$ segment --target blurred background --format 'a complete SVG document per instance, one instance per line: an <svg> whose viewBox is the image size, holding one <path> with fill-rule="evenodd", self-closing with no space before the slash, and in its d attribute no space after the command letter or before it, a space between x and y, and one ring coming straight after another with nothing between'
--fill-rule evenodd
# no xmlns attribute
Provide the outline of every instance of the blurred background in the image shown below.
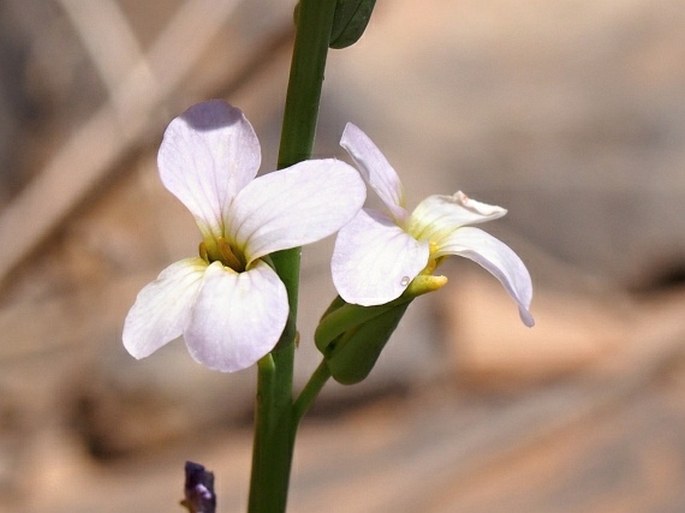
<svg viewBox="0 0 685 513"><path fill-rule="evenodd" d="M522 255L534 278L536 328L522 327L512 301L493 278L470 262L451 260L440 269L450 278L447 287L413 304L370 378L354 388L330 384L304 423L296 450L290 508L293 512L494 513L681 512L685 508L685 8L680 0L558 0L553 2L500 0L380 0L363 39L350 49L330 52L315 153L346 158L337 145L345 123L352 120L372 137L402 176L410 209L428 194L464 191L474 198L509 208L509 215L484 227ZM0 512L180 511L184 460L198 460L216 473L220 512L244 512L247 500L254 373L225 375L195 365L179 340L142 362L127 356L120 342L122 321L138 290L172 261L194 254L200 237L190 215L160 184L154 162L162 131L170 119L197 101L221 96L244 110L262 140L263 171L274 169L293 33L291 0L2 0L0 7ZM332 240L304 250L297 380L300 386L319 361L310 339L317 320L334 294L328 269Z"/></svg>

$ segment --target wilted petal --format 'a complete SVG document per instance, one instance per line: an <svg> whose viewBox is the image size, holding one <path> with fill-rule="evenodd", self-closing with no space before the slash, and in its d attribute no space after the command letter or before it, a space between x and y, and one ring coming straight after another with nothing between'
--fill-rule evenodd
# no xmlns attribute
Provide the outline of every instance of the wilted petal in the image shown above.
<svg viewBox="0 0 685 513"><path fill-rule="evenodd" d="M434 256L457 255L473 260L494 275L518 304L519 313L522 320L529 327L534 325L534 321L529 311L530 304L532 299L532 284L530 276L524 264L514 251L501 241L477 228L463 227L441 241Z"/></svg>
<svg viewBox="0 0 685 513"><path fill-rule="evenodd" d="M201 290L194 305L190 321L184 335L190 354L199 362L212 369L227 372L232 372L249 367L274 348L285 326L289 310L285 287L275 272L262 260L247 271L239 274L216 261L207 268Z"/></svg>
<svg viewBox="0 0 685 513"><path fill-rule="evenodd" d="M460 191L452 196L444 195L432 195L422 201L411 214L408 231L418 239L436 239L453 232L462 226L476 224L496 219L505 215L507 210L498 206L486 204L469 198Z"/></svg>
<svg viewBox="0 0 685 513"><path fill-rule="evenodd" d="M357 171L344 162L333 159L305 161L283 170L258 177L238 194L231 209L228 229L231 237L251 261L274 251L286 249L314 242L332 234L352 219L362 206L366 195L366 189Z"/></svg>
<svg viewBox="0 0 685 513"><path fill-rule="evenodd" d="M413 278L425 267L428 261L428 243L417 241L401 229L389 218L377 212L362 210L351 222L340 230L337 237L331 265L333 281L340 296L347 302L367 306L384 304L399 297Z"/></svg>
<svg viewBox="0 0 685 513"><path fill-rule="evenodd" d="M397 222L403 223L406 219L408 214L404 207L404 196L402 184L396 172L380 150L362 130L352 123L347 123L341 138L340 145L346 150L356 163L365 180L373 189L388 209Z"/></svg>
<svg viewBox="0 0 685 513"><path fill-rule="evenodd" d="M212 100L192 106L180 116L171 121L165 132L158 155L158 165L162 182L193 214L203 234L221 235L222 222L226 210L237 193L254 178L259 167L261 158L260 145L252 127L240 110L220 100Z"/></svg>
<svg viewBox="0 0 685 513"><path fill-rule="evenodd" d="M149 355L170 341L181 335L190 317L191 309L202 282L202 278L207 267L206 262L200 258L188 258L172 264L161 272L157 279L146 286L141 290L125 321L122 335L124 346L131 355L139 359Z"/></svg>

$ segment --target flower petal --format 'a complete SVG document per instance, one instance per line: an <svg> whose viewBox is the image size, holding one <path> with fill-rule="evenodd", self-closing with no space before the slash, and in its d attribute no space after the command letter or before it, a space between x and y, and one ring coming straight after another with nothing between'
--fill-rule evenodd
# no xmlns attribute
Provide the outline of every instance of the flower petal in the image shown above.
<svg viewBox="0 0 685 513"><path fill-rule="evenodd" d="M477 263L494 275L517 303L521 319L525 325L531 327L535 324L529 309L532 298L532 285L531 278L524 264L515 252L501 241L477 228L465 227L458 230L448 237L442 240L434 256L457 255L467 258Z"/></svg>
<svg viewBox="0 0 685 513"><path fill-rule="evenodd" d="M231 238L243 251L249 262L272 252L311 243L331 235L352 219L360 209L365 199L366 189L356 170L344 162L333 159L304 161L286 169L258 177L238 194L230 210L230 222L228 229Z"/></svg>
<svg viewBox="0 0 685 513"><path fill-rule="evenodd" d="M452 196L444 195L432 195L423 200L411 214L408 231L418 239L430 239L436 241L440 238L450 234L462 226L476 224L496 219L503 216L508 212L504 208L479 202L468 198L463 192L459 191Z"/></svg>
<svg viewBox="0 0 685 513"><path fill-rule="evenodd" d="M378 212L363 209L353 220L338 232L331 264L333 281L339 294L346 302L366 306L384 304L399 297L414 277L427 265L429 253L428 243L417 241L399 227L389 218Z"/></svg>
<svg viewBox="0 0 685 513"><path fill-rule="evenodd" d="M216 261L207 268L202 288L195 303L189 324L184 335L191 357L209 368L225 372L233 372L249 367L274 348L285 326L289 310L288 301L285 287L275 272L262 260L247 271L238 273Z"/></svg>
<svg viewBox="0 0 685 513"><path fill-rule="evenodd" d="M345 149L355 162L367 183L371 186L398 223L403 223L409 215L404 207L404 196L402 184L396 172L380 150L362 130L352 123L347 123L341 138L340 145Z"/></svg>
<svg viewBox="0 0 685 513"><path fill-rule="evenodd" d="M125 320L122 337L125 348L133 356L139 359L149 355L170 341L181 335L190 317L191 308L199 290L207 264L200 258L196 257L182 260L171 265L162 271L156 280L145 286L138 295Z"/></svg>
<svg viewBox="0 0 685 513"><path fill-rule="evenodd" d="M222 222L226 211L235 195L254 178L260 165L261 153L259 142L252 127L240 110L221 100L210 100L191 107L180 116L171 121L165 132L158 155L158 165L162 182L193 214L203 235L222 236Z"/></svg>

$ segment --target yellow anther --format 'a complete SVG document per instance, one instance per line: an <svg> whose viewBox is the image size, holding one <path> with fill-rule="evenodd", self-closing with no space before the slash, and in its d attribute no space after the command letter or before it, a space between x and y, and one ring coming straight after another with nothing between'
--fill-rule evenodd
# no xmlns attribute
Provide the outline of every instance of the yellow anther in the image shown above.
<svg viewBox="0 0 685 513"><path fill-rule="evenodd" d="M199 243L199 253L200 257L208 263L209 263L209 257L207 247L204 241Z"/></svg>
<svg viewBox="0 0 685 513"><path fill-rule="evenodd" d="M405 293L407 295L414 297L437 290L442 287L448 282L447 277L441 276L426 275L420 274L412 281Z"/></svg>
<svg viewBox="0 0 685 513"><path fill-rule="evenodd" d="M217 240L221 261L227 266L236 271L239 272L243 271L246 267L239 257L233 250L230 245L225 239L224 237L219 237Z"/></svg>
<svg viewBox="0 0 685 513"><path fill-rule="evenodd" d="M432 256L438 251L438 246L435 242L431 241L429 243L429 259L427 264L425 268L420 273L426 275L431 275L437 268L440 263L444 257L438 257Z"/></svg>

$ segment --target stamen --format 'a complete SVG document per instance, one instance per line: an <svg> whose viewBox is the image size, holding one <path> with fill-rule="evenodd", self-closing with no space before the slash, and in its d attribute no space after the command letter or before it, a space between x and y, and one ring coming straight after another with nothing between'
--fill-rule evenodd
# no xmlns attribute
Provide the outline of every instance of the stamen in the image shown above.
<svg viewBox="0 0 685 513"><path fill-rule="evenodd" d="M200 257L208 263L209 263L209 256L208 252L207 247L204 241L201 241L199 245L199 253Z"/></svg>
<svg viewBox="0 0 685 513"><path fill-rule="evenodd" d="M442 261L443 257L434 257L433 255L437 252L438 246L435 242L429 240L429 259L426 267L422 270L421 274L428 275L432 274L436 269L441 261Z"/></svg>
<svg viewBox="0 0 685 513"><path fill-rule="evenodd" d="M243 271L245 267L243 263L236 253L232 249L229 244L224 237L217 238L219 254L220 252L221 261L229 267L238 272Z"/></svg>

